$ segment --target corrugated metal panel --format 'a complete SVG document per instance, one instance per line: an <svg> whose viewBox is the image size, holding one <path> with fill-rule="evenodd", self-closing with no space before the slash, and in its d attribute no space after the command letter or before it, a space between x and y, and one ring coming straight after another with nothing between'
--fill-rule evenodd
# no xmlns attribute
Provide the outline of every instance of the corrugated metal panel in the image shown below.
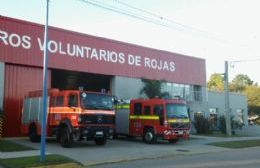
<svg viewBox="0 0 260 168"><path fill-rule="evenodd" d="M26 94L30 91L37 90L41 90L42 88L42 69L38 68L21 66L16 65L6 64L5 69L5 81L4 88L5 86L4 99L4 112L5 116L4 127L4 136L13 137L11 136L16 136L20 135L21 115L22 108L23 104L23 99ZM50 87L50 84L51 74L49 70L49 80L48 84Z"/></svg>
<svg viewBox="0 0 260 168"><path fill-rule="evenodd" d="M3 110L3 102L4 88L4 63L0 62L0 109Z"/></svg>
<svg viewBox="0 0 260 168"><path fill-rule="evenodd" d="M116 41L77 33L56 28L50 27L49 30L49 43L50 47L49 60L49 68L63 69L75 71L88 72L100 74L121 76L139 78L143 77L144 78L162 80L183 84L206 85L206 81L205 60L174 53L158 50ZM40 25L0 16L0 30L8 37L9 41L2 42L0 41L1 52L0 57L0 61L18 64L37 66L42 66L42 57L43 53L40 49L43 43L44 27ZM128 62L132 56L139 59L138 65L134 65ZM174 62L175 70L170 70L170 62ZM20 43L17 43L17 38L19 39ZM166 61L168 65L164 65ZM163 66L165 70L161 70Z"/></svg>

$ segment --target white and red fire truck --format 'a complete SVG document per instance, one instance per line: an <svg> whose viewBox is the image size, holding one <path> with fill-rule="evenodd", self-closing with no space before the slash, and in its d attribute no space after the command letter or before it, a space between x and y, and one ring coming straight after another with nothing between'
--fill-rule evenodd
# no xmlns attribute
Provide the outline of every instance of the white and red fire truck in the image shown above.
<svg viewBox="0 0 260 168"><path fill-rule="evenodd" d="M57 141L60 142L63 147L70 147L75 140L94 140L97 145L104 145L107 139L112 137L114 131L115 113L113 109L112 96L102 93L90 92L75 90L65 90L61 91L57 89L52 89L48 91L48 106L47 113L46 132L47 136L56 136ZM21 130L23 134L28 135L31 141L34 142L40 141L42 116L42 91L30 92L24 99L22 115L22 123Z"/></svg>
<svg viewBox="0 0 260 168"><path fill-rule="evenodd" d="M190 121L189 116L187 110L186 102L184 100L176 99L163 99L155 98L153 99L135 99L130 101L130 103L117 104L115 105L116 113L116 122L115 120L116 127L115 131L116 135L125 135L133 137L142 137L144 142L149 143L155 143L158 137L167 140L171 143L175 143L181 138L188 138L190 130Z"/></svg>

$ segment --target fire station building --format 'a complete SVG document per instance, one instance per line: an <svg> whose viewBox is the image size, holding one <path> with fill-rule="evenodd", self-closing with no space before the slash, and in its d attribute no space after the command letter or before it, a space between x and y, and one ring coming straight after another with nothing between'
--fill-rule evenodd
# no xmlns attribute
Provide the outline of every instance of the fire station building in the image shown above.
<svg viewBox="0 0 260 168"><path fill-rule="evenodd" d="M206 89L206 80L205 61L204 59L187 56L126 43L65 30L58 28L50 27L48 47L49 54L48 65L48 88L71 89L77 89L82 86L85 90L96 91L105 91L122 99L137 98L143 96L139 94L142 85L141 78L160 80L165 80L163 89L168 92L173 96L178 96L187 100L191 112L201 111L206 108ZM24 96L30 91L42 89L43 70L44 26L29 22L0 16L0 105L4 118L4 136L20 136L21 114Z"/></svg>

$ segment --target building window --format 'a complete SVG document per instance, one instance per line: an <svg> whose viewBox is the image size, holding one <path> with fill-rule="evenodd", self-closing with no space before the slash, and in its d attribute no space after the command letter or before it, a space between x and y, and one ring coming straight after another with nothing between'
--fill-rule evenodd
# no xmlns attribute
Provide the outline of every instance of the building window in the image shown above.
<svg viewBox="0 0 260 168"><path fill-rule="evenodd" d="M194 101L202 101L202 87L197 85L194 85L193 90Z"/></svg>
<svg viewBox="0 0 260 168"><path fill-rule="evenodd" d="M167 82L162 85L162 91L165 91L169 93L171 97L178 97L184 99L188 101L191 99L190 96L191 95L190 92L190 85L179 84Z"/></svg>
<svg viewBox="0 0 260 168"><path fill-rule="evenodd" d="M209 108L209 110L210 114L214 113L212 114L217 114L218 110L217 108Z"/></svg>

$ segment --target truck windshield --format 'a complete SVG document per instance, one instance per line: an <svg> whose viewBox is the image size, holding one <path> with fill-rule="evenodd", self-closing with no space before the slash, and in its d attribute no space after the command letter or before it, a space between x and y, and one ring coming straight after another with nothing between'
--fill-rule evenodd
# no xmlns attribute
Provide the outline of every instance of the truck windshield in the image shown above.
<svg viewBox="0 0 260 168"><path fill-rule="evenodd" d="M188 114L186 105L176 104L175 104L170 103L166 104L166 114L167 118L188 118Z"/></svg>
<svg viewBox="0 0 260 168"><path fill-rule="evenodd" d="M96 109L107 110L111 110L113 108L112 97L108 95L92 93L82 92L80 98L81 96L81 104L82 108L87 109Z"/></svg>

